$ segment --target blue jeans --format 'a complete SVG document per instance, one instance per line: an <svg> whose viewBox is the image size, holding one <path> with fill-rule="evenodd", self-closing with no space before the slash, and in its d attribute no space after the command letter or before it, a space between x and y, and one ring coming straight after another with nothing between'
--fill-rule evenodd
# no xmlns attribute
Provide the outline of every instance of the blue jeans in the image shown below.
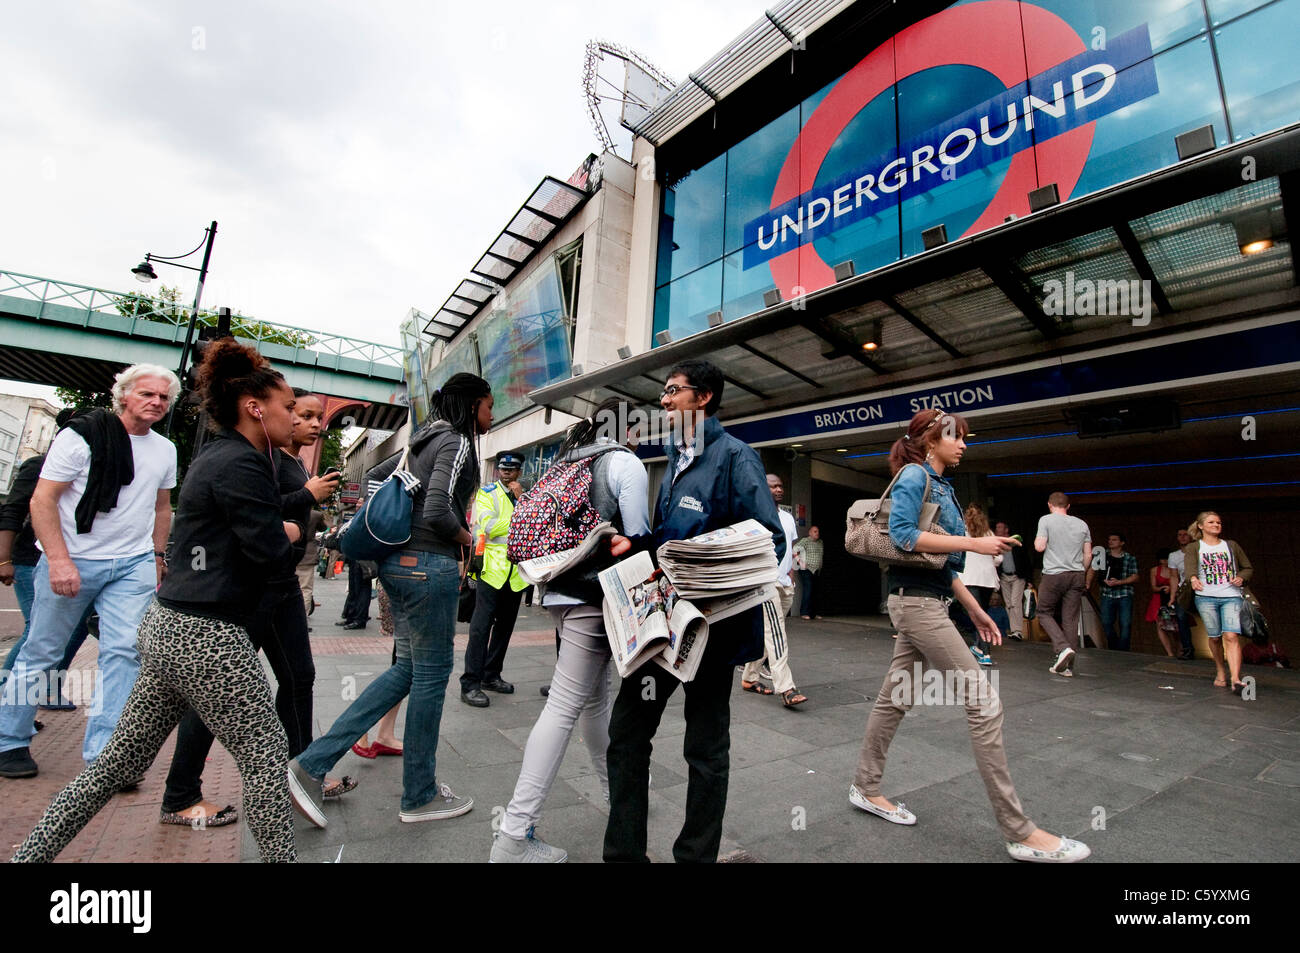
<svg viewBox="0 0 1300 953"><path fill-rule="evenodd" d="M1106 634L1109 648L1122 651L1130 651L1130 646L1133 598L1131 595L1108 599L1104 594L1100 600L1099 613L1102 626ZM1118 621L1118 633L1115 625Z"/></svg>
<svg viewBox="0 0 1300 953"><path fill-rule="evenodd" d="M403 783L401 810L414 810L432 801L437 793L436 752L446 688L453 666L453 643L459 584L457 562L449 556L417 551L401 551L380 562L380 579L393 611L396 662L365 689L335 722L327 734L315 740L296 760L313 777L323 778L354 742L371 729L389 710L409 695L403 739Z"/></svg>
<svg viewBox="0 0 1300 953"><path fill-rule="evenodd" d="M14 575L14 588L25 623L23 632L8 654L0 671L0 689L4 686L28 635L34 594L34 585L35 566L16 565ZM81 646L88 635L88 620L94 610L89 607L70 638L57 671L66 673ZM59 697L50 700L51 705L67 701L61 685Z"/></svg>
<svg viewBox="0 0 1300 953"><path fill-rule="evenodd" d="M37 708L33 700L54 694L48 690L50 676L64 657L69 638L92 605L100 618L98 673L83 746L83 758L91 762L107 744L140 668L135 639L139 623L152 599L158 582L152 552L129 558L101 560L73 559L82 581L76 597L57 596L50 588L47 560L42 556L36 567L33 581L34 595L27 639L14 662L10 684L0 699L0 752L29 746Z"/></svg>
<svg viewBox="0 0 1300 953"><path fill-rule="evenodd" d="M14 565L13 587L25 625L21 635L6 657L0 672L0 687L6 682L29 631L34 591L33 584L35 566Z"/></svg>
<svg viewBox="0 0 1300 953"><path fill-rule="evenodd" d="M1226 597L1206 596L1198 594L1194 597L1196 611L1205 627L1208 638L1221 638L1225 632L1241 635L1242 628L1240 619L1243 600L1239 597Z"/></svg>

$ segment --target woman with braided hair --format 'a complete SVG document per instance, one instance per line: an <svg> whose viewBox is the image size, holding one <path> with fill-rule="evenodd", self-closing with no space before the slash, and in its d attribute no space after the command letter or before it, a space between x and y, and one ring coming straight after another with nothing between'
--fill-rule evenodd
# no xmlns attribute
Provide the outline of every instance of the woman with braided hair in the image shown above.
<svg viewBox="0 0 1300 953"><path fill-rule="evenodd" d="M303 534L301 525L283 520L272 450L292 439L295 394L263 356L230 338L211 342L198 371L199 390L215 436L194 459L184 481L172 530L173 563L138 628L140 671L109 742L94 762L59 793L12 859L17 862L50 862L123 786L142 777L183 715L192 708L236 761L243 784L243 810L263 861L295 861L292 807L284 776L289 747L264 671L249 638L247 611L258 606L266 580L295 565L292 544Z"/></svg>
<svg viewBox="0 0 1300 953"><path fill-rule="evenodd" d="M474 799L458 796L436 777L436 752L446 687L453 667L453 643L459 584L458 560L461 548L473 542L466 517L478 480L477 437L491 429L493 398L488 382L474 375L459 372L433 394L431 419L410 439L408 469L421 483L412 500L412 534L405 547L379 562L379 578L392 607L396 656L395 664L374 680L335 722L328 733L312 742L289 766L289 785L295 808L317 827L326 827L321 787L325 775L359 738L404 698L408 698L403 741L403 789L398 818L409 823L451 818L470 811ZM399 461L395 458L391 469L373 471L375 479L385 480Z"/></svg>

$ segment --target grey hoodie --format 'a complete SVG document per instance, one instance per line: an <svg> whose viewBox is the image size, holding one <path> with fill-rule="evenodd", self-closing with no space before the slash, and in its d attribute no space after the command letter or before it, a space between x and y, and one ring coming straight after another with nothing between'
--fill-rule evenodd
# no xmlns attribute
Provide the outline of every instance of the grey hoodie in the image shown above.
<svg viewBox="0 0 1300 953"><path fill-rule="evenodd" d="M455 541L461 529L468 531L467 515L478 484L478 461L473 440L452 430L446 420L434 420L422 427L411 439L407 468L422 484L413 499L413 516L412 535L406 549L439 553L456 558L460 555L460 544ZM394 471L401 456L395 455L367 473L368 480L384 480Z"/></svg>

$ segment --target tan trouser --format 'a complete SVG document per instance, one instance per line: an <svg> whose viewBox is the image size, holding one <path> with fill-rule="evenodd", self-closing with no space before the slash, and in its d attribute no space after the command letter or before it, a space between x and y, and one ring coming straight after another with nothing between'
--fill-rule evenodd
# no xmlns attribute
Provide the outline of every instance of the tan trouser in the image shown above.
<svg viewBox="0 0 1300 953"><path fill-rule="evenodd" d="M776 585L779 603L769 602L763 604L764 640L767 663L772 676L774 690L778 693L783 693L796 687L788 662L788 649L785 620L793 601L794 587ZM754 682L760 679L761 659L746 665L741 678L746 682Z"/></svg>
<svg viewBox="0 0 1300 953"><path fill-rule="evenodd" d="M1023 599L1025 588L1025 580L1018 576L1008 576L999 574L999 580L1001 593L1009 621L1009 632L1023 636L1027 635L1023 618Z"/></svg>
<svg viewBox="0 0 1300 953"><path fill-rule="evenodd" d="M300 564L296 569L296 573L304 601L305 608L308 615L312 614L314 606L314 580L316 576L316 566L313 562Z"/></svg>
<svg viewBox="0 0 1300 953"><path fill-rule="evenodd" d="M926 701L929 694L911 683L922 668L953 675L969 685L979 685L978 691L966 691L964 701L975 759L1004 838L1009 841L1020 842L1036 829L1023 811L1010 778L1002 736L1002 705L955 626L951 623L944 602L939 599L891 594L888 599L889 616L899 634L890 668L869 718L854 782L859 792L867 796L881 796L880 784L884 770L887 751L901 719L918 697Z"/></svg>

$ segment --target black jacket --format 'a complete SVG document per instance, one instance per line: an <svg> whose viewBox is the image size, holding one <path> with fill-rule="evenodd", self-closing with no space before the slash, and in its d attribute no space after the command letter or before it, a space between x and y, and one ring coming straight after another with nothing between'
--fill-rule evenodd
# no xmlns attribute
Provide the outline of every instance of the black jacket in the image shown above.
<svg viewBox="0 0 1300 953"><path fill-rule="evenodd" d="M299 541L292 544L294 559L293 565L287 573L280 574L273 582L292 582L296 586L297 578L294 569L302 560L311 538L312 511L317 505L314 495L304 486L309 478L306 469L297 458L283 450L277 449L278 472L277 477L282 507L281 511L284 520L296 523L303 528L303 534Z"/></svg>
<svg viewBox="0 0 1300 953"><path fill-rule="evenodd" d="M685 470L674 479L679 451L674 445L668 448L668 467L660 487L653 534L656 546L670 540L686 539L752 518L771 530L777 562L785 556L786 539L759 455L750 447L727 433L714 416L705 418L699 436L703 446ZM761 658L764 650L763 618L761 605L711 625L704 662L725 659L731 664L739 664Z"/></svg>
<svg viewBox="0 0 1300 953"><path fill-rule="evenodd" d="M46 456L42 454L26 460L20 467L14 477L10 492L0 507L0 531L10 530L16 533L11 552L11 559L15 565L35 566L39 559L40 552L36 545L30 519L30 501L33 494Z"/></svg>
<svg viewBox="0 0 1300 953"><path fill-rule="evenodd" d="M292 572L295 561L291 544L283 529L282 501L268 456L256 449L239 432L224 429L205 445L191 465L184 481L172 530L168 573L157 595L160 602L179 611L247 624L269 580Z"/></svg>

